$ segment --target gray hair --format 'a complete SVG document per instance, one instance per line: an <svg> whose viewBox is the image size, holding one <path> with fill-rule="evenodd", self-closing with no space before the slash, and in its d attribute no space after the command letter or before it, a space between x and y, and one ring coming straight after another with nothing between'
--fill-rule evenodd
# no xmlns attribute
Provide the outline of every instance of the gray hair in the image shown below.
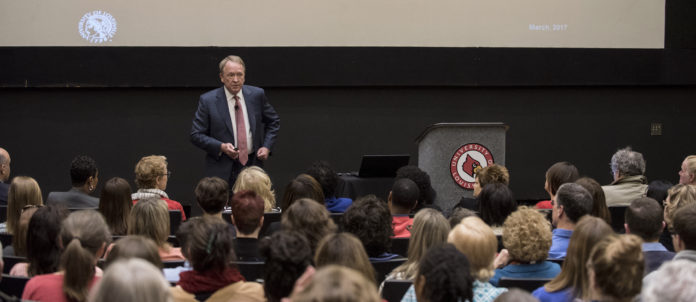
<svg viewBox="0 0 696 302"><path fill-rule="evenodd" d="M125 260L119 260L109 266L100 282L90 298L89 302L114 301L142 301L149 302L172 301L169 284L165 279L160 270L147 261L137 258L132 258Z"/></svg>
<svg viewBox="0 0 696 302"><path fill-rule="evenodd" d="M620 149L611 157L610 167L613 174L617 174L621 176L627 176L644 175L646 168L646 163L641 153L634 151L629 147L625 147L627 148Z"/></svg>
<svg viewBox="0 0 696 302"><path fill-rule="evenodd" d="M244 71L246 71L246 67L244 62L241 57L234 55L229 55L220 61L219 66L219 72L222 73L225 66L227 62L234 62L240 64L244 69Z"/></svg>
<svg viewBox="0 0 696 302"><path fill-rule="evenodd" d="M589 191L580 185L575 183L565 183L559 187L556 196L556 201L559 207L563 205L564 212L571 222L576 223L583 216L591 213L593 205L593 199Z"/></svg>
<svg viewBox="0 0 696 302"><path fill-rule="evenodd" d="M6 163L8 159L5 155L6 151L7 152L4 148L0 148L0 164L2 164Z"/></svg>
<svg viewBox="0 0 696 302"><path fill-rule="evenodd" d="M641 297L642 301L646 302L669 301L696 301L696 264L690 260L679 260L669 261L664 264L656 271L650 274L650 282L646 283L642 290Z"/></svg>

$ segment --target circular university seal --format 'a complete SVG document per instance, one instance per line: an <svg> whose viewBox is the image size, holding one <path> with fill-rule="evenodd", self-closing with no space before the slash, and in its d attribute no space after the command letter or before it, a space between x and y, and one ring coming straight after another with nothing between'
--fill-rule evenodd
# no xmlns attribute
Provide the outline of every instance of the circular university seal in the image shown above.
<svg viewBox="0 0 696 302"><path fill-rule="evenodd" d="M82 16L78 24L79 33L83 38L91 43L103 43L111 40L117 29L117 24L115 18L107 12L96 10L96 11L89 12Z"/></svg>
<svg viewBox="0 0 696 302"><path fill-rule="evenodd" d="M465 189L472 190L475 180L475 174L478 170L494 163L492 155L488 148L482 145L474 143L462 145L454 154L450 163L450 170L453 180L460 186Z"/></svg>

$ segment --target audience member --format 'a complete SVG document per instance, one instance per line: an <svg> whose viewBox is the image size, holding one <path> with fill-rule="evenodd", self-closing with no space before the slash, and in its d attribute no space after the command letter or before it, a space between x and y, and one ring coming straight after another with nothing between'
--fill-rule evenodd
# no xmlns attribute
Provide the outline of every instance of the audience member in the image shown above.
<svg viewBox="0 0 696 302"><path fill-rule="evenodd" d="M284 212L281 218L282 229L302 234L308 241L313 254L319 242L325 236L335 232L337 228L325 207L312 199L304 198L296 201Z"/></svg>
<svg viewBox="0 0 696 302"><path fill-rule="evenodd" d="M131 198L132 191L130 185L124 178L115 177L108 180L102 189L99 201L99 211L104 217L113 235L123 236L127 234L128 226L128 218L133 204Z"/></svg>
<svg viewBox="0 0 696 302"><path fill-rule="evenodd" d="M385 280L413 280L416 276L419 263L429 249L443 245L447 242L447 238L450 228L447 221L441 213L434 209L423 209L416 214L414 219L411 238L409 239L408 252L408 257L407 261L394 269L391 273L387 275ZM382 287L383 283L380 287L380 292Z"/></svg>
<svg viewBox="0 0 696 302"><path fill-rule="evenodd" d="M349 198L341 197L337 197L335 192L337 187L339 178L337 174L327 161L318 161L311 164L310 169L307 169L306 173L316 179L321 186L324 196L324 202L328 210L333 213L343 213L352 204L352 200Z"/></svg>
<svg viewBox="0 0 696 302"><path fill-rule="evenodd" d="M532 294L542 302L567 301L572 301L576 298L584 301L591 300L592 296L588 279L587 264L592 248L605 237L614 233L610 225L600 218L588 215L579 220L571 237L566 258L563 263L560 274L543 286L535 290Z"/></svg>
<svg viewBox="0 0 696 302"><path fill-rule="evenodd" d="M599 183L595 180L591 178L587 177L583 177L574 182L580 185L588 191L592 197L593 201L592 210L589 214L593 216L598 217L602 219L606 222L611 225L611 214L606 204L606 200L603 189Z"/></svg>
<svg viewBox="0 0 696 302"><path fill-rule="evenodd" d="M646 163L641 153L634 151L629 147L617 151L611 158L610 166L614 181L610 184L602 187L605 193L607 206L627 206L634 200L646 196L648 188L647 179L644 175L646 168Z"/></svg>
<svg viewBox="0 0 696 302"><path fill-rule="evenodd" d="M172 247L167 240L170 233L170 223L168 210L165 202L156 198L150 198L141 200L133 206L129 218L129 226L128 235L142 235L154 241L158 247L160 256L162 261L181 260L185 260L180 248Z"/></svg>
<svg viewBox="0 0 696 302"><path fill-rule="evenodd" d="M551 226L547 219L540 213L536 210L525 207L520 207L517 211L513 212L505 221L503 227L502 240L507 252L502 252L499 254L509 259L498 259L498 262L502 262L506 264L504 267L496 269L495 274L491 279L490 283L497 286L500 279L504 277L513 278L554 278L560 273L560 266L552 262L546 261L551 244Z"/></svg>
<svg viewBox="0 0 696 302"><path fill-rule="evenodd" d="M690 204L684 206L677 210L674 214L672 223L673 227L674 249L677 252L672 261L683 260L687 260L692 262L696 262L696 204ZM655 282L655 272L646 275L643 281L644 286ZM665 264L671 262L665 262Z"/></svg>
<svg viewBox="0 0 696 302"><path fill-rule="evenodd" d="M157 198L165 201L169 210L179 210L182 216L182 220L186 220L186 216L182 205L178 202L169 198L167 194L164 190L167 188L168 180L172 173L167 169L168 164L165 156L157 155L142 157L135 167L135 181L138 191L131 196L134 203L146 198Z"/></svg>
<svg viewBox="0 0 696 302"><path fill-rule="evenodd" d="M178 266L171 268L164 268L163 271L166 279L171 283L175 283L179 281L180 277L180 273L185 271L189 271L193 269L189 261L185 260L183 265ZM192 224L183 223L176 232L176 238L183 253L187 248L187 239L188 235L192 234ZM200 216L191 218L192 219L202 219L203 217L207 217L214 220L219 219L214 217L208 216ZM227 224L230 229L233 230L233 226L231 224Z"/></svg>
<svg viewBox="0 0 696 302"><path fill-rule="evenodd" d="M203 215L217 218L223 221L222 214L224 207L228 204L229 196L229 189L227 181L224 180L218 177L205 177L199 181L194 190L196 201L203 211Z"/></svg>
<svg viewBox="0 0 696 302"><path fill-rule="evenodd" d="M115 242L106 259L105 263L107 270L114 262L135 258L137 258L145 260L159 269L162 270L164 267L159 255L159 251L157 246L154 241L143 236L133 235L135 236L128 236L121 238Z"/></svg>
<svg viewBox="0 0 696 302"><path fill-rule="evenodd" d="M649 182L648 186L647 197L654 198L661 206L666 199L668 195L668 190L675 185L666 180L654 180Z"/></svg>
<svg viewBox="0 0 696 302"><path fill-rule="evenodd" d="M264 200L253 191L240 191L234 194L231 204L232 212L232 221L236 230L236 238L234 242L235 253L239 261L263 261L259 252L258 243L259 233L264 221Z"/></svg>
<svg viewBox="0 0 696 302"><path fill-rule="evenodd" d="M90 157L83 155L79 155L73 159L71 164L70 173L72 185L71 189L65 192L50 192L47 197L46 204L50 204L61 205L67 208L87 208L96 209L99 204L99 199L89 195L95 190L98 183L98 170L96 162Z"/></svg>
<svg viewBox="0 0 696 302"><path fill-rule="evenodd" d="M684 207L692 204L696 204L696 186L691 185L687 185L677 184L668 191L668 196L664 203L664 219L671 233L673 229L673 221L675 213L680 209Z"/></svg>
<svg viewBox="0 0 696 302"><path fill-rule="evenodd" d="M474 302L488 302L492 301L499 295L508 289L495 287L487 281L494 275L494 262L497 250L498 241L491 228L487 225L479 217L467 217L462 220L460 224L456 226L450 231L447 241L455 246L458 250L464 254L469 261L470 267L470 272L474 279L473 286Z"/></svg>
<svg viewBox="0 0 696 302"><path fill-rule="evenodd" d="M467 217L472 216L477 216L477 213L475 211L465 208L459 207L455 207L451 214L449 218L450 228L452 228L461 222L461 220Z"/></svg>
<svg viewBox="0 0 696 302"><path fill-rule="evenodd" d="M338 265L353 269L361 274L372 283L376 282L376 274L374 268L370 262L363 246L359 239L349 233L341 232L343 233L332 234L328 235L321 240L318 246L314 259L314 263L318 269L328 265Z"/></svg>
<svg viewBox="0 0 696 302"><path fill-rule="evenodd" d="M590 257L587 263L590 286L593 292L593 299L602 302L631 302L640 293L642 284L642 278L645 264L641 250L641 239L635 235L625 234L623 235L611 235L605 238L595 245L591 252Z"/></svg>
<svg viewBox="0 0 696 302"><path fill-rule="evenodd" d="M99 280L101 273L96 267L97 259L104 251L111 238L108 228L103 218L98 212L91 210L82 210L70 214L63 222L60 234L60 240L64 248L60 260L60 272L35 276L29 280L24 289L21 300L48 301L86 301L89 289Z"/></svg>
<svg viewBox="0 0 696 302"><path fill-rule="evenodd" d="M493 302L539 302L539 300L526 291L518 288L510 288L507 292L503 293L496 298Z"/></svg>
<svg viewBox="0 0 696 302"><path fill-rule="evenodd" d="M250 190L254 192L264 200L264 212L276 212L280 210L276 206L276 201L275 192L270 178L264 170L257 166L250 166L243 169L238 176L233 186L233 192L236 193L240 191Z"/></svg>
<svg viewBox="0 0 696 302"><path fill-rule="evenodd" d="M391 238L393 235L393 230L391 224L392 218L386 204L374 195L367 195L356 200L345 212L343 218L343 227L344 231L350 232L360 239L371 261L385 261L400 257L400 255L389 253L391 246Z"/></svg>
<svg viewBox="0 0 696 302"><path fill-rule="evenodd" d="M5 223L5 229L6 233L13 234L15 233L20 217L23 208L28 205L43 205L41 190L38 184L33 178L24 176L18 176L13 178L12 182L9 189L8 194L7 220Z"/></svg>
<svg viewBox="0 0 696 302"><path fill-rule="evenodd" d="M28 225L26 240L26 255L28 262L21 262L16 264L11 268L10 275L17 276L33 277L33 276L52 273L58 271L59 267L61 247L59 241L59 235L61 226L64 219L68 217L69 213L66 209L60 206L46 206L38 209L31 218Z"/></svg>
<svg viewBox="0 0 696 302"><path fill-rule="evenodd" d="M504 184L505 186L509 185L509 181L510 177L507 168L501 165L493 164L483 168L479 168L473 172L475 172L475 181L473 187L473 198L462 197L457 207L460 207L472 210L479 210L480 207L478 198L483 188L487 185L497 183Z"/></svg>
<svg viewBox="0 0 696 302"><path fill-rule="evenodd" d="M696 155L690 155L685 158L682 163L681 168L679 172L679 183L686 185L696 185Z"/></svg>
<svg viewBox="0 0 696 302"><path fill-rule="evenodd" d="M412 212L416 212L424 207L438 209L436 210L442 211L434 202L436 198L436 191L432 187L430 177L427 173L416 166L410 165L397 169L395 180L403 178L408 178L417 184L419 189L419 194L418 203Z"/></svg>
<svg viewBox="0 0 696 302"><path fill-rule="evenodd" d="M165 280L158 268L145 260L136 258L123 259L116 262L109 266L100 282L95 288L93 292L90 296L90 302L124 301L167 302L172 300L170 287L169 283Z"/></svg>
<svg viewBox="0 0 696 302"><path fill-rule="evenodd" d="M245 282L244 278L240 273L231 263L235 258L233 250L233 235L225 222L209 217L197 217L188 222L191 232L186 237L186 258L191 263L193 270L180 273L180 279L176 287L172 288L173 301L195 301L199 300L214 301L265 301L262 287L259 283L251 282Z"/></svg>
<svg viewBox="0 0 696 302"><path fill-rule="evenodd" d="M264 289L265 295L269 302L278 302L283 298L289 296L297 279L300 278L308 267L311 267L313 256L309 243L304 236L299 233L281 230L269 237L262 239L260 246L261 255L265 258L264 271Z"/></svg>
<svg viewBox="0 0 696 302"><path fill-rule="evenodd" d="M419 264L418 275L415 279L413 284L407 291L401 301L404 302L438 302L461 301L480 301L485 300L476 295L473 283L476 282L472 276L470 266L466 256L464 255L452 245L447 245L430 249Z"/></svg>
<svg viewBox="0 0 696 302"><path fill-rule="evenodd" d="M555 195L562 184L574 182L579 178L579 173L577 168L572 163L563 161L565 162L558 162L554 164L546 171L544 189L548 194L550 199L547 201L543 201L536 204L536 208L541 209L552 209L552 200L555 200Z"/></svg>
<svg viewBox="0 0 696 302"><path fill-rule="evenodd" d="M662 302L666 301L673 302L685 302L696 301L696 263L688 260L674 260L666 263L655 271L653 282L643 285L640 300L644 302Z"/></svg>
<svg viewBox="0 0 696 302"><path fill-rule="evenodd" d="M310 277L301 280L303 281L293 293L289 300L293 302L337 301L346 302L377 302L381 301L374 284L365 278L360 273L349 268L335 265L330 265L320 269Z"/></svg>
<svg viewBox="0 0 696 302"><path fill-rule="evenodd" d="M281 209L284 213L295 201L303 198L307 198L315 201L323 205L324 201L323 192L320 185L313 177L306 174L301 174L296 177L286 186L281 204Z"/></svg>
<svg viewBox="0 0 696 302"><path fill-rule="evenodd" d="M588 191L578 184L572 183L564 183L558 190L554 200L552 199L553 208L552 209L552 223L555 228L553 231L552 244L549 253L549 258L554 259L565 258L568 244L576 224L582 216L589 214L591 211L593 202L592 197Z"/></svg>
<svg viewBox="0 0 696 302"><path fill-rule="evenodd" d="M502 225L508 216L517 209L517 203L513 196L512 191L505 185L501 183L492 183L484 186L479 195L479 212L482 219L485 222L491 227L496 235L502 235Z"/></svg>
<svg viewBox="0 0 696 302"><path fill-rule="evenodd" d="M8 199L9 184L7 183L9 179L11 170L11 158L8 152L4 148L0 148L0 205L7 205Z"/></svg>
<svg viewBox="0 0 696 302"><path fill-rule="evenodd" d="M12 237L12 241L11 245L5 247L2 253L6 256L26 257L26 247L27 231L30 220L38 208L39 207L43 207L43 205L27 205L22 209L22 213L19 220L15 233Z"/></svg>
<svg viewBox="0 0 696 302"><path fill-rule="evenodd" d="M388 207L392 216L392 226L394 233L394 237L399 238L407 238L411 236L411 228L414 220L408 215L417 204L419 193L417 185L409 179L403 178L395 181L392 188L388 196Z"/></svg>
<svg viewBox="0 0 696 302"><path fill-rule="evenodd" d="M656 270L663 262L671 260L674 256L674 253L667 250L658 240L665 227L665 223L663 220L662 210L658 202L649 197L645 197L634 200L625 212L625 222L624 226L627 233L635 235L639 237L643 240L642 249L646 264L645 269L646 274Z"/></svg>

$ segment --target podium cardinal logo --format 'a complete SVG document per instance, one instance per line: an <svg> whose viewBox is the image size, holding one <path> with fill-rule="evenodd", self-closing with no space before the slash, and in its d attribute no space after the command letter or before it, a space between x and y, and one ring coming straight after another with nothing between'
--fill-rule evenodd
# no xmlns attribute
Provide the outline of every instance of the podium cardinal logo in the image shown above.
<svg viewBox="0 0 696 302"><path fill-rule="evenodd" d="M464 189L472 190L475 180L475 175L480 170L494 163L492 154L488 148L480 144L474 143L469 143L462 146L456 150L450 161L450 173L455 183Z"/></svg>
<svg viewBox="0 0 696 302"><path fill-rule="evenodd" d="M466 159L462 165L462 170L466 173L472 177L473 177L476 172L482 168L482 164L468 155L466 155Z"/></svg>

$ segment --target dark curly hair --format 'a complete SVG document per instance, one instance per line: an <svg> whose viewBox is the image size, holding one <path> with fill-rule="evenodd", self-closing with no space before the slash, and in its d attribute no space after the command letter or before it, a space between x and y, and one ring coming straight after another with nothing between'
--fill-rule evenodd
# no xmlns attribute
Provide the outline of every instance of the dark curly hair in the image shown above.
<svg viewBox="0 0 696 302"><path fill-rule="evenodd" d="M389 251L391 247L391 237L394 235L391 223L392 217L386 203L378 198L374 195L367 195L356 200L346 211L343 216L343 230L351 233L358 237L363 244L369 257L378 257L384 253Z"/></svg>
<svg viewBox="0 0 696 302"><path fill-rule="evenodd" d="M513 196L512 192L505 184L499 183L492 183L484 186L479 196L479 212L484 222L490 226L502 226L506 218L517 209L517 203Z"/></svg>
<svg viewBox="0 0 696 302"><path fill-rule="evenodd" d="M429 302L464 301L473 301L473 284L474 278L471 276L469 262L466 256L460 252L452 244L448 244L444 246L431 248L420 262L418 276L415 282L422 282L421 276L425 277L425 283L423 287L423 295Z"/></svg>
<svg viewBox="0 0 696 302"><path fill-rule="evenodd" d="M417 206L417 209L421 208L423 204L429 205L433 203L436 197L436 192L432 187L430 178L428 174L416 166L410 165L402 167L397 170L395 180L403 178L407 178L411 180L417 184L419 189L419 202Z"/></svg>
<svg viewBox="0 0 696 302"><path fill-rule="evenodd" d="M96 176L97 172L97 165L95 160L88 156L80 155L75 157L71 163L70 174L73 187L79 187L85 184L89 177Z"/></svg>
<svg viewBox="0 0 696 302"><path fill-rule="evenodd" d="M316 161L307 169L306 174L307 174L313 177L318 181L322 188L324 196L324 198L335 197L335 190L338 183L338 176L329 163L325 161Z"/></svg>
<svg viewBox="0 0 696 302"><path fill-rule="evenodd" d="M307 267L311 265L313 256L312 251L306 238L299 233L282 230L269 237L263 238L259 244L260 255L265 258L264 273L264 291L269 302L276 302L285 297L289 296L292 291L295 282L304 272Z"/></svg>

